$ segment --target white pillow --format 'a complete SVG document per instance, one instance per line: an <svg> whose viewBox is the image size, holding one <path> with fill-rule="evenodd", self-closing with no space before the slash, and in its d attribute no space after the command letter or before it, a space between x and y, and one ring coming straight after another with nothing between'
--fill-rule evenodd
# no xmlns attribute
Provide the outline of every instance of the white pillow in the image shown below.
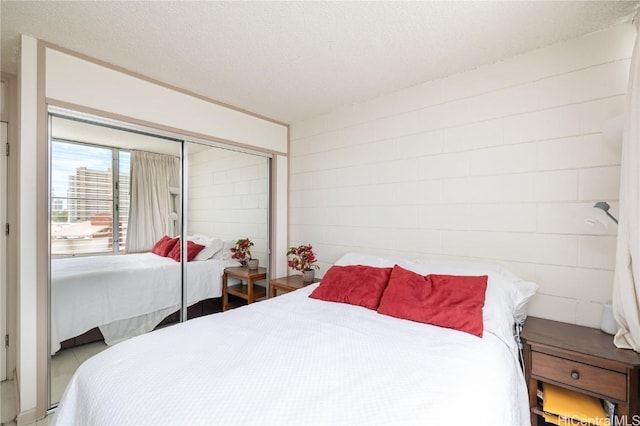
<svg viewBox="0 0 640 426"><path fill-rule="evenodd" d="M192 236L188 236L188 240L192 241L197 244L206 246L198 253L194 259L194 261L208 260L214 256L218 252L222 249L223 243L221 239L209 237L205 235L196 234Z"/></svg>
<svg viewBox="0 0 640 426"><path fill-rule="evenodd" d="M214 256L213 258L215 259L222 260L227 260L231 259L232 254L230 250L231 248L235 246L235 240L225 240L227 241L223 241L222 248L222 249L217 252Z"/></svg>

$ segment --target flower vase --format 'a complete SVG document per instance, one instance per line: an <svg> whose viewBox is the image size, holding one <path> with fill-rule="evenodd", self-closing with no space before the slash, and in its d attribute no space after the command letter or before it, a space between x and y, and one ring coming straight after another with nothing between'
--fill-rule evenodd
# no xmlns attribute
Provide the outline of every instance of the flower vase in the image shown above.
<svg viewBox="0 0 640 426"><path fill-rule="evenodd" d="M254 270L258 269L259 261L259 259L249 259L247 262L248 267L250 270Z"/></svg>
<svg viewBox="0 0 640 426"><path fill-rule="evenodd" d="M304 282L313 282L315 275L315 270L313 269L308 269L310 270L306 270L302 271L303 281Z"/></svg>

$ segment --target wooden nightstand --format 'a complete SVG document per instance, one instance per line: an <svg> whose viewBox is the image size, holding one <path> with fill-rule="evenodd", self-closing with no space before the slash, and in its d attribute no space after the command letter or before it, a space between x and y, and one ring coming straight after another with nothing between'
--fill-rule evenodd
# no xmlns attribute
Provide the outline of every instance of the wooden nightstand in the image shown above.
<svg viewBox="0 0 640 426"><path fill-rule="evenodd" d="M293 291L305 287L313 282L304 282L302 280L302 275L293 275L291 276L277 278L270 280L270 297L276 297L279 291L282 293ZM321 279L314 279L313 283L314 282L319 282Z"/></svg>
<svg viewBox="0 0 640 426"><path fill-rule="evenodd" d="M223 311L239 306L241 303L229 303L229 295L235 296L245 301L249 304L266 296L266 287L255 285L255 281L264 280L267 276L267 270L263 266L255 270L251 270L246 266L239 267L232 267L224 269L223 278L223 287L222 291L223 297L222 305ZM240 284L228 286L228 277L233 277L242 280Z"/></svg>
<svg viewBox="0 0 640 426"><path fill-rule="evenodd" d="M532 425L537 425L538 417L542 415L542 408L538 402L537 393L539 382L546 382L616 403L618 408L619 424L640 424L639 380L640 362L640 355L632 350L618 349L613 343L613 336L596 329L532 317L526 320L522 335L524 347L524 363L529 395Z"/></svg>

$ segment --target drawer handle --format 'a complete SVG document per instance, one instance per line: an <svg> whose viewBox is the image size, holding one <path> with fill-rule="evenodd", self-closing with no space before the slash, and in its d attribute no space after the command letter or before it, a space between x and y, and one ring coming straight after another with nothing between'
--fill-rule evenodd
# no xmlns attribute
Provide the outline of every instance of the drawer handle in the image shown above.
<svg viewBox="0 0 640 426"><path fill-rule="evenodd" d="M572 371L571 374L571 378L575 380L577 380L581 377L580 376L579 372L575 371Z"/></svg>

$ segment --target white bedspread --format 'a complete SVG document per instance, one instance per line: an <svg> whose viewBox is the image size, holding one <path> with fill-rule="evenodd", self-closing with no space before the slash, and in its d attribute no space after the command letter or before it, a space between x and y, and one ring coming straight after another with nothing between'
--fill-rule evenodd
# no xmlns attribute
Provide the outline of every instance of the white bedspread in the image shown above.
<svg viewBox="0 0 640 426"><path fill-rule="evenodd" d="M121 255L76 257L52 260L51 271L51 354L57 352L62 341L79 335L95 327L100 327L107 344L112 344L131 336L151 330L167 315L177 310L180 305L182 292L179 262L150 253ZM221 277L226 266L237 266L238 262L211 259L203 261L193 261L188 263L186 268L189 305L208 298L221 296L222 281Z"/></svg>
<svg viewBox="0 0 640 426"><path fill-rule="evenodd" d="M162 424L185 425L322 425L418 424L423 425L466 424L500 426L530 425L525 382L514 351L494 334L487 332L482 339L462 332L384 316L366 308L311 299L307 297L316 284L303 289L245 307L196 319L149 333L110 348L82 364L68 385L54 418L57 425L157 425Z"/></svg>

